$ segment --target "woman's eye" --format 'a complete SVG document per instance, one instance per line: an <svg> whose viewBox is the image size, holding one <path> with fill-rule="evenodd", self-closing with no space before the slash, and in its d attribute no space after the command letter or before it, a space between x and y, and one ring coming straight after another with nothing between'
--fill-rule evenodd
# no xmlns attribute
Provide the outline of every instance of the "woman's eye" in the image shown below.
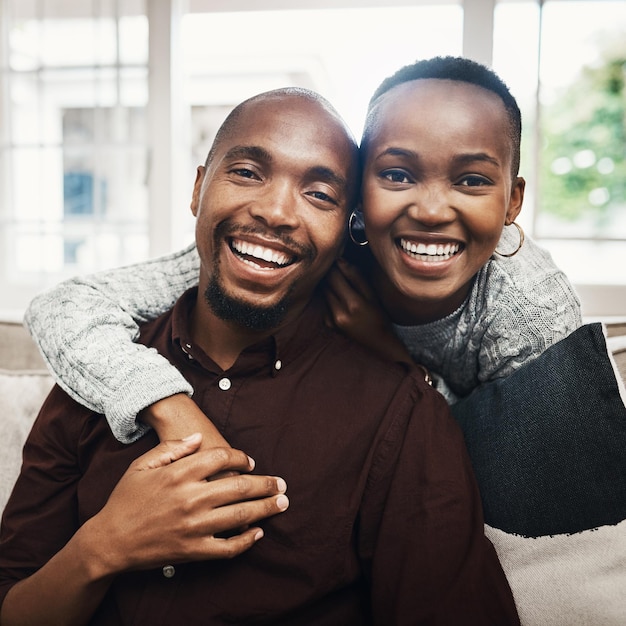
<svg viewBox="0 0 626 626"><path fill-rule="evenodd" d="M382 173L383 178L390 182L397 183L408 183L412 181L409 178L406 173L400 170L388 170Z"/></svg>
<svg viewBox="0 0 626 626"><path fill-rule="evenodd" d="M474 187L491 185L491 181L483 176L473 175L463 177L458 184L462 186Z"/></svg>

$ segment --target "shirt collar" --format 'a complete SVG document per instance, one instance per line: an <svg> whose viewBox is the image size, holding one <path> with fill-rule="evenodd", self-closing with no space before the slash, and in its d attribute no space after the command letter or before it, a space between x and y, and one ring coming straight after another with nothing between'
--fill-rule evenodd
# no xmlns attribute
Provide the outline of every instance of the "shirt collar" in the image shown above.
<svg viewBox="0 0 626 626"><path fill-rule="evenodd" d="M316 294L299 317L278 329L268 337L244 349L233 366L227 371L245 374L267 367L271 376L278 376L282 370L305 352L312 341L321 333L330 332L324 323L323 304L320 296ZM191 337L191 317L198 298L198 288L194 287L183 294L175 304L172 311L172 342L174 349L188 361L192 361L202 368L220 374L224 371L201 349L193 344Z"/></svg>

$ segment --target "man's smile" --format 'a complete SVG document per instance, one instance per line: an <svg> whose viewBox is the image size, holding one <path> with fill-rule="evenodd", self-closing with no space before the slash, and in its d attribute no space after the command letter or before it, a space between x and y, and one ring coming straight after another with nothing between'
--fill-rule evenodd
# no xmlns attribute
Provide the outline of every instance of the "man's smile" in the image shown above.
<svg viewBox="0 0 626 626"><path fill-rule="evenodd" d="M272 248L255 243L233 238L229 240L229 246L232 252L242 260L247 263L261 269L271 270L285 267L291 264L296 260L296 256Z"/></svg>

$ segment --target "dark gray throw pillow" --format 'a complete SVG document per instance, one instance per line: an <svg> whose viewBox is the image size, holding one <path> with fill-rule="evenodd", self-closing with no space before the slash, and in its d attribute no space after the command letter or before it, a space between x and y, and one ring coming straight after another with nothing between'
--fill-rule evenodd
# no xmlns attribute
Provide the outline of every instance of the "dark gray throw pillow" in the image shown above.
<svg viewBox="0 0 626 626"><path fill-rule="evenodd" d="M601 323L585 325L504 380L485 385L451 407L463 430L482 496L487 534L494 544L512 588L523 625L626 625L626 413Z"/></svg>
<svg viewBox="0 0 626 626"><path fill-rule="evenodd" d="M470 396L454 405L452 411L462 427L482 494L486 523L508 532L530 536L578 532L626 519L626 408L621 400L613 368L607 354L606 341L600 323L583 326L508 377L480 388Z"/></svg>

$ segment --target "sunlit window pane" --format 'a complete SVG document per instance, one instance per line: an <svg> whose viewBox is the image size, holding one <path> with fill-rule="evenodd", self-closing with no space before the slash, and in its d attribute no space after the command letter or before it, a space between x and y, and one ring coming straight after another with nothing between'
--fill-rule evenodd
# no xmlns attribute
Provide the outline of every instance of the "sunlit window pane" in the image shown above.
<svg viewBox="0 0 626 626"><path fill-rule="evenodd" d="M537 217L537 233L543 237L626 238L626 4L622 2L577 2L546 2L543 13L543 42L541 64L542 147L541 192L541 211Z"/></svg>
<svg viewBox="0 0 626 626"><path fill-rule="evenodd" d="M524 207L519 220L549 251L574 282L580 284L623 284L626 249L626 94L624 87L626 72L626 3L619 0L546 0L541 12L536 2L501 2L496 6L494 31L494 67L505 79L520 103L524 124L521 173L527 180Z"/></svg>
<svg viewBox="0 0 626 626"><path fill-rule="evenodd" d="M331 100L358 136L361 131L368 99L382 79L400 67L421 58L441 54L460 54L462 50L463 11L460 3L409 7L386 7L363 9L342 9L224 13L194 13L185 16L182 24L183 64L188 78L186 92L191 106L232 106L247 97L268 89L289 85L296 85L315 89Z"/></svg>
<svg viewBox="0 0 626 626"><path fill-rule="evenodd" d="M144 259L148 249L148 134L146 126L148 97L148 33L145 2L109 0L86 2L75 0L0 0L4 32L7 38L0 55L2 87L0 94L0 173L3 183L0 192L0 280L45 286L67 275Z"/></svg>

